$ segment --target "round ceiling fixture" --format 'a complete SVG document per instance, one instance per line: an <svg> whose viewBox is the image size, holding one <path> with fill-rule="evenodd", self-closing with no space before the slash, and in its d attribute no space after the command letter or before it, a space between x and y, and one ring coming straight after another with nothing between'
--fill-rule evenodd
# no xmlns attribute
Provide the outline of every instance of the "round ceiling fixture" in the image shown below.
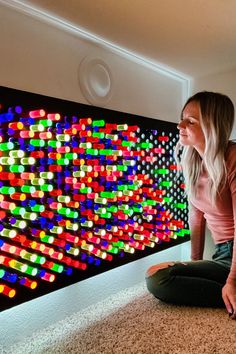
<svg viewBox="0 0 236 354"><path fill-rule="evenodd" d="M107 64L102 60L97 58L93 58L85 57L80 64L79 69L79 82L81 90L83 94L87 101L93 105L100 105L98 106L104 105L110 100L112 93L112 78L110 70Z"/></svg>

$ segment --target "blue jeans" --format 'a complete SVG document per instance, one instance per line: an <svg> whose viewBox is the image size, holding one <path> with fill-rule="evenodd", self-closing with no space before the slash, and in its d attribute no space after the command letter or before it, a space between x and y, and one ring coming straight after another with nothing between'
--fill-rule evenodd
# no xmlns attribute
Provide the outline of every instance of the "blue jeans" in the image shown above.
<svg viewBox="0 0 236 354"><path fill-rule="evenodd" d="M212 307L225 307L222 297L222 289L226 282L229 273L232 260L233 245L233 241L229 241L215 246L215 252L211 260L205 260L186 262L185 263L177 262L175 264L164 269L159 270L151 276L146 278L147 289L156 297L162 301L174 304L191 306Z"/></svg>

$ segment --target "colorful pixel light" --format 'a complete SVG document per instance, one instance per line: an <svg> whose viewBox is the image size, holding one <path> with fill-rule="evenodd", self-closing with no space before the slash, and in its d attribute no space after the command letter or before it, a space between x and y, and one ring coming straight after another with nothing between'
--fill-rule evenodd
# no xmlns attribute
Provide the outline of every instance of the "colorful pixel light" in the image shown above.
<svg viewBox="0 0 236 354"><path fill-rule="evenodd" d="M154 129L143 129L141 123L136 125L120 122L112 123L103 119L82 118L78 116L69 119L60 112L47 112L46 108L26 110L23 106L5 107L3 102L0 116L0 297L16 298L23 288L37 292L37 288L43 283L52 283L60 280L60 276L69 277L75 272L86 272L89 268L107 263L107 270L116 257L120 258L127 254L153 249L157 251L160 244L188 235L186 214L187 206L183 191L184 185L175 177L179 168L175 163L173 156L173 148L178 138L173 132Z"/></svg>

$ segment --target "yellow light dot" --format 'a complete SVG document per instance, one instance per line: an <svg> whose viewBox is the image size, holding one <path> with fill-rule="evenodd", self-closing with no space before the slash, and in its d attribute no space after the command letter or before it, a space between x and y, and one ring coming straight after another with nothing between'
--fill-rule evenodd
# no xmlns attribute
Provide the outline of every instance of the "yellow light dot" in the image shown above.
<svg viewBox="0 0 236 354"><path fill-rule="evenodd" d="M15 246L11 246L9 249L9 252L12 254L14 254L16 250L16 247Z"/></svg>
<svg viewBox="0 0 236 354"><path fill-rule="evenodd" d="M35 289L37 286L37 282L35 281L33 281L30 286L31 289Z"/></svg>
<svg viewBox="0 0 236 354"><path fill-rule="evenodd" d="M41 252L43 252L45 250L46 246L42 244L41 243L40 247L39 247Z"/></svg>
<svg viewBox="0 0 236 354"><path fill-rule="evenodd" d="M50 275L49 280L49 282L53 282L55 280L55 276L54 275Z"/></svg>
<svg viewBox="0 0 236 354"><path fill-rule="evenodd" d="M15 296L16 292L14 289L11 289L9 292L8 296L11 298L13 298Z"/></svg>

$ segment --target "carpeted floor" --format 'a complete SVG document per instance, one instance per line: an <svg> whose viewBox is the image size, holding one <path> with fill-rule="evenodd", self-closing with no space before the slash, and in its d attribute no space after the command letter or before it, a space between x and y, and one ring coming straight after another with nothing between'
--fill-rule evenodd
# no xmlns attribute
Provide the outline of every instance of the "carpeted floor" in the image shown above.
<svg viewBox="0 0 236 354"><path fill-rule="evenodd" d="M167 354L232 354L236 353L236 321L231 320L224 309L206 309L174 306L162 303L148 293L144 283L125 290L83 310L33 335L21 344L16 345L5 353L10 354L55 354L59 353L94 354L139 354L144 353Z"/></svg>

